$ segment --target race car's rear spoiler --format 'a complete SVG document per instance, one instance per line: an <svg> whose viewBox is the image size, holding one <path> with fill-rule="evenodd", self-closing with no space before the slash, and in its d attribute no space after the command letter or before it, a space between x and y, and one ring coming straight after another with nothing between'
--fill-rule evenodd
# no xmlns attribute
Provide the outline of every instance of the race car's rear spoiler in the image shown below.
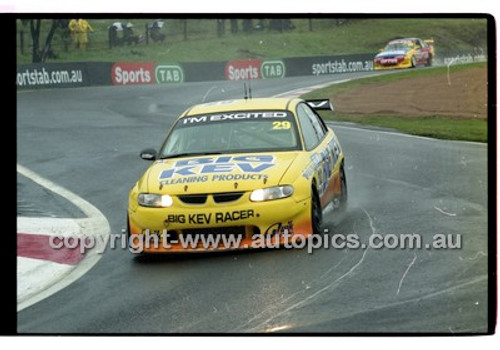
<svg viewBox="0 0 500 350"><path fill-rule="evenodd" d="M306 102L309 106L315 110L329 110L333 111L335 109L334 108L329 99L316 99L312 100L306 100Z"/></svg>
<svg viewBox="0 0 500 350"><path fill-rule="evenodd" d="M434 40L432 39L428 39L423 41L427 44L434 44Z"/></svg>

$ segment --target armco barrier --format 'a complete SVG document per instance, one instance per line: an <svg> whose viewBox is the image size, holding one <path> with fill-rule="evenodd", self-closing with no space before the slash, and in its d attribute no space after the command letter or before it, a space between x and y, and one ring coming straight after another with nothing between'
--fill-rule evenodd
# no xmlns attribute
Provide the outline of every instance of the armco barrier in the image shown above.
<svg viewBox="0 0 500 350"><path fill-rule="evenodd" d="M281 60L245 59L222 62L190 62L179 64L173 64L166 62L88 62L35 64L19 65L17 69L16 83L18 89L31 88L56 88L105 85L156 84L171 84L189 82L232 80L267 79L301 76L364 72L373 70L373 63L374 53L365 54L288 58ZM482 61L487 61L487 55L482 52L467 53L461 52L437 52L434 62L435 65L458 64Z"/></svg>
<svg viewBox="0 0 500 350"><path fill-rule="evenodd" d="M225 80L225 72L226 62L193 62L187 63L180 64L184 72L184 81L188 82L205 81L210 81Z"/></svg>
<svg viewBox="0 0 500 350"><path fill-rule="evenodd" d="M373 70L373 59L376 54L357 54L355 55L321 56L315 57L300 57L283 59L286 69L286 76L289 77L293 76L320 75L353 72L361 72Z"/></svg>
<svg viewBox="0 0 500 350"><path fill-rule="evenodd" d="M89 62L85 63L87 67L88 85L90 86L111 85L111 78L110 73L113 63L111 62Z"/></svg>
<svg viewBox="0 0 500 350"><path fill-rule="evenodd" d="M155 74L155 70L156 62L117 62L112 65L111 72L111 83L114 85L135 85L154 84L156 83Z"/></svg>
<svg viewBox="0 0 500 350"><path fill-rule="evenodd" d="M248 80L259 79L261 78L260 69L262 61L259 59L242 59L238 60L232 60L227 62L225 66L225 76L226 80L236 81L239 80Z"/></svg>
<svg viewBox="0 0 500 350"><path fill-rule="evenodd" d="M446 65L450 63L455 64L461 64L477 62L483 62L487 60L487 52L475 52L471 53L457 52L441 52L437 51L435 55L434 62L435 65Z"/></svg>
<svg viewBox="0 0 500 350"><path fill-rule="evenodd" d="M38 88L60 88L88 86L107 85L111 85L111 79L110 74L112 63L106 62L76 62L72 63L61 63L39 64L17 65L16 84L18 89L29 88L29 89Z"/></svg>
<svg viewBox="0 0 500 350"><path fill-rule="evenodd" d="M182 67L178 65L168 64L157 64L155 68L155 77L157 84L171 84L180 83L184 82L184 71Z"/></svg>

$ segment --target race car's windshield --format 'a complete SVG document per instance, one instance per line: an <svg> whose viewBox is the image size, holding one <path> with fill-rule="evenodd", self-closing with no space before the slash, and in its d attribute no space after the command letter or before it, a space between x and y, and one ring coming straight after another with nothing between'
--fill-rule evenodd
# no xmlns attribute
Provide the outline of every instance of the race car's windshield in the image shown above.
<svg viewBox="0 0 500 350"><path fill-rule="evenodd" d="M176 124L164 144L160 153L160 158L167 158L181 155L216 153L238 153L250 151L255 152L296 150L300 148L296 125L292 114L285 111L243 111L239 112L228 112L213 114L191 116L180 119Z"/></svg>
<svg viewBox="0 0 500 350"><path fill-rule="evenodd" d="M399 43L389 43L384 49L384 51L406 51L410 49L412 45L410 42L406 43L402 42L397 42Z"/></svg>

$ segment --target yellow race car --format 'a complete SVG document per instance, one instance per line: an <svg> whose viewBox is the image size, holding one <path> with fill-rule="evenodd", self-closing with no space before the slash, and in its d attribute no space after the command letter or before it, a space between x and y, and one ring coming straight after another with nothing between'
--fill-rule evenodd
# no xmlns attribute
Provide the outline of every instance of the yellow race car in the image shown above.
<svg viewBox="0 0 500 350"><path fill-rule="evenodd" d="M390 41L374 58L374 70L383 70L399 68L414 68L420 65L431 66L434 56L433 40L422 40L418 38L404 38Z"/></svg>
<svg viewBox="0 0 500 350"><path fill-rule="evenodd" d="M260 247L264 239L275 238L282 244L284 239L303 238L321 232L323 209L329 206L334 210L343 210L347 202L347 185L344 167L344 154L335 133L328 127L317 113L316 109L332 109L329 100L304 101L296 98L260 98L222 101L197 105L184 112L170 130L159 150L148 149L141 152L141 158L153 162L129 193L128 216L128 231L130 242L142 242L144 253L222 250Z"/></svg>

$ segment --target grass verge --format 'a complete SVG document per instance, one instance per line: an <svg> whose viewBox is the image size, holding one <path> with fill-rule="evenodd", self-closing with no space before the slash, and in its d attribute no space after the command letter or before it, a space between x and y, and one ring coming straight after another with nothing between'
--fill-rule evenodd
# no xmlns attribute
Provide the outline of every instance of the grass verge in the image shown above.
<svg viewBox="0 0 500 350"><path fill-rule="evenodd" d="M352 122L364 125L369 125L398 130L409 134L430 137L440 139L462 140L464 141L487 142L487 121L481 120L454 120L436 116L412 118L392 116L338 116L331 113L322 113L322 117L327 120Z"/></svg>
<svg viewBox="0 0 500 350"><path fill-rule="evenodd" d="M303 98L313 99L318 98L320 99L326 96L331 96L335 94L356 88L362 85L366 85L384 83L398 80L414 78L417 77L443 74L447 74L449 68L445 67L432 67L432 68L390 71L386 75L384 71L381 75L376 76L353 80L345 83L332 85L322 89L315 90L301 96ZM450 67L449 73L457 72L466 69L479 68L487 67L487 62L476 62L478 63L463 64Z"/></svg>
<svg viewBox="0 0 500 350"><path fill-rule="evenodd" d="M488 142L488 122L484 120L462 119L456 119L448 117L438 116L413 117L399 116L369 115L339 115L335 113L321 111L320 113L325 120L353 122L364 125L370 125L385 128L389 128L401 131L410 134L442 139L448 139L481 142ZM325 98L325 96L335 96L335 94L357 88L362 85L377 84L398 80L430 75L447 74L447 67L435 67L435 68L411 70L392 74L386 74L379 76L360 79L319 89L303 95L300 97L307 99ZM452 66L449 72L454 72L466 69L485 67L486 62Z"/></svg>

